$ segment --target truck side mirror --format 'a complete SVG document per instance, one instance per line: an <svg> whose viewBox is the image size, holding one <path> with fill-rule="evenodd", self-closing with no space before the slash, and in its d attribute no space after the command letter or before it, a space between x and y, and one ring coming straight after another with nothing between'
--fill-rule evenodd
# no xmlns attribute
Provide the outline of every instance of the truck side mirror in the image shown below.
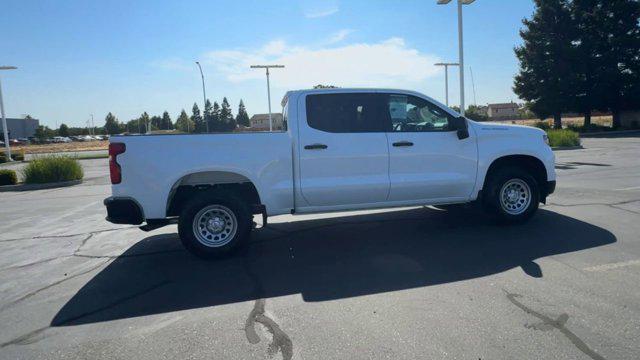
<svg viewBox="0 0 640 360"><path fill-rule="evenodd" d="M462 116L459 117L454 119L454 124L453 122L454 127L457 131L457 135L460 140L468 138L469 136L468 126L466 118Z"/></svg>

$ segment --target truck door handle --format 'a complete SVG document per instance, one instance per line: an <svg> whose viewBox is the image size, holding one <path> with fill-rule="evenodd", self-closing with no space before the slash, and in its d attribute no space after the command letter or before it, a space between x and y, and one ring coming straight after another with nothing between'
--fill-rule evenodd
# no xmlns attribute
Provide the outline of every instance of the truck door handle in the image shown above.
<svg viewBox="0 0 640 360"><path fill-rule="evenodd" d="M415 145L411 142L407 141L399 141L401 142L396 142L392 144L395 147L405 147L411 146Z"/></svg>
<svg viewBox="0 0 640 360"><path fill-rule="evenodd" d="M306 145L305 144L304 149L308 150L323 149L327 149L328 146L324 144L312 144L310 145Z"/></svg>

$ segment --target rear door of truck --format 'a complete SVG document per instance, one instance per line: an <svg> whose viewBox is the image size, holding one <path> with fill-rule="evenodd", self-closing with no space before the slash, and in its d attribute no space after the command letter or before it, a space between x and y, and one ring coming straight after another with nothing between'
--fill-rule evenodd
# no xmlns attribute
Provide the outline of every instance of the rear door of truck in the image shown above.
<svg viewBox="0 0 640 360"><path fill-rule="evenodd" d="M299 139L298 143L301 193L308 206L314 207L347 205L383 202L387 199L390 187L389 176L389 151L382 121L380 104L384 104L379 98L380 94L352 92L354 93L331 93L309 94L298 98L299 120Z"/></svg>

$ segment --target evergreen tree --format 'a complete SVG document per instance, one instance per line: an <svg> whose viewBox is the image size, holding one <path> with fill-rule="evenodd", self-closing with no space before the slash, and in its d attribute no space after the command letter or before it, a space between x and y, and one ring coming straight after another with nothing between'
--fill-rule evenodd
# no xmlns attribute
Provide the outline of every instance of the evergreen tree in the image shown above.
<svg viewBox="0 0 640 360"><path fill-rule="evenodd" d="M173 124L170 116L168 112L166 111L164 111L161 121L161 129L164 130L172 130L173 128Z"/></svg>
<svg viewBox="0 0 640 360"><path fill-rule="evenodd" d="M640 4L637 0L600 0L601 14L596 25L603 33L600 37L599 48L595 50L602 56L601 60L602 66L598 71L600 81L598 85L600 89L599 94L603 99L606 106L613 114L613 128L620 127L620 111L627 109L638 108L640 101Z"/></svg>
<svg viewBox="0 0 640 360"><path fill-rule="evenodd" d="M66 124L62 123L59 128L58 131L58 135L62 137L68 137L69 135L69 128Z"/></svg>
<svg viewBox="0 0 640 360"><path fill-rule="evenodd" d="M242 99L241 98L238 109L238 113L236 117L236 123L243 126L248 127L250 126L250 120L248 114L247 114L245 106Z"/></svg>
<svg viewBox="0 0 640 360"><path fill-rule="evenodd" d="M138 122L138 133L142 134L147 133L147 130L150 123L150 118L147 112L145 112L139 117Z"/></svg>
<svg viewBox="0 0 640 360"><path fill-rule="evenodd" d="M220 105L216 102L214 101L212 113L212 132L220 132L224 131L224 127L222 123L221 124L220 111Z"/></svg>
<svg viewBox="0 0 640 360"><path fill-rule="evenodd" d="M189 117L184 109L183 109L180 114L177 120L176 119L176 124L175 126L179 131L187 133L192 132L194 129L194 125L192 121Z"/></svg>
<svg viewBox="0 0 640 360"><path fill-rule="evenodd" d="M220 114L220 121L222 124L224 131L233 131L236 127L236 123L232 113L230 105L226 97L224 97L222 103Z"/></svg>
<svg viewBox="0 0 640 360"><path fill-rule="evenodd" d="M162 128L162 118L159 116L152 116L150 120L150 130L161 130Z"/></svg>
<svg viewBox="0 0 640 360"><path fill-rule="evenodd" d="M206 131L206 127L205 125L198 106L197 103L194 103L192 110L191 120L194 125L193 132L200 133Z"/></svg>
<svg viewBox="0 0 640 360"><path fill-rule="evenodd" d="M519 32L523 40L523 45L515 48L515 53L520 63L519 72L515 78L513 91L521 98L531 103L531 110L542 119L552 114L554 120L554 127L561 128L561 113L575 107L575 102L573 98L574 90L577 81L574 66L575 51L572 42L575 38L575 29L568 6L568 0L535 0L535 12L532 19L523 19L524 28Z"/></svg>
<svg viewBox="0 0 640 360"><path fill-rule="evenodd" d="M205 106L203 116L204 124L205 128L200 132L215 132L214 122L213 115L212 105L209 99L207 99L205 103Z"/></svg>
<svg viewBox="0 0 640 360"><path fill-rule="evenodd" d="M104 127L107 134L117 134L121 132L120 126L116 117L110 112L109 112L106 117L105 119L105 123Z"/></svg>

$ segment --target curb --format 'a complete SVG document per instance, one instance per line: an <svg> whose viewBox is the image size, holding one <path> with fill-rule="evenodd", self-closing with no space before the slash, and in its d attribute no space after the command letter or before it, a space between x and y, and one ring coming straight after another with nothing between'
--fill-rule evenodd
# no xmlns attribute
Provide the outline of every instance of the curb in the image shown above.
<svg viewBox="0 0 640 360"><path fill-rule="evenodd" d="M77 185L83 182L82 178L81 180L76 180L60 182L49 183L37 184L26 184L8 185L0 186L0 192L6 192L13 191L17 192L22 191L27 191L47 189L65 187Z"/></svg>
<svg viewBox="0 0 640 360"><path fill-rule="evenodd" d="M560 147L552 147L552 150L555 151L573 150L583 149L585 148L581 145L577 145L579 146Z"/></svg>
<svg viewBox="0 0 640 360"><path fill-rule="evenodd" d="M594 132L588 133L590 132L580 133L579 134L580 138L601 137L612 136L616 135L635 134L640 134L640 130L623 130L621 131L610 131Z"/></svg>

